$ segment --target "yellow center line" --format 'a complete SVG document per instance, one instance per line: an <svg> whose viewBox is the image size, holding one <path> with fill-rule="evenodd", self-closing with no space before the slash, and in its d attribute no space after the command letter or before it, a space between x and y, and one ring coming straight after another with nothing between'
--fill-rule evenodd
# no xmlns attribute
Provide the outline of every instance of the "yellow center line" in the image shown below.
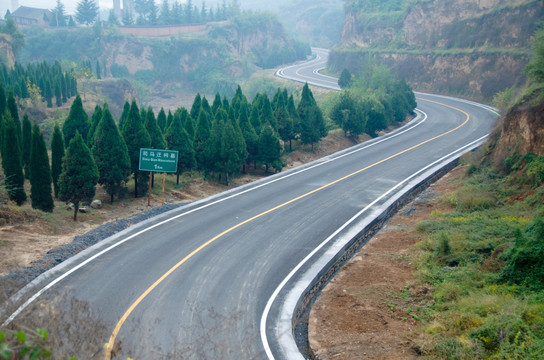
<svg viewBox="0 0 544 360"><path fill-rule="evenodd" d="M110 360L116 338L127 319L137 306L160 284L177 269L197 253L223 236L248 223L277 210L320 191L376 166L399 156L455 131L467 124L470 118L469 114L458 108L431 100L421 99L422 100L438 104L459 111L467 117L464 122L458 126L448 131L413 146L345 176L304 194L290 200L274 207L250 218L222 232L204 243L187 255L159 278L146 290L138 298L127 310L119 320L111 334L109 341L106 345L105 360Z"/></svg>

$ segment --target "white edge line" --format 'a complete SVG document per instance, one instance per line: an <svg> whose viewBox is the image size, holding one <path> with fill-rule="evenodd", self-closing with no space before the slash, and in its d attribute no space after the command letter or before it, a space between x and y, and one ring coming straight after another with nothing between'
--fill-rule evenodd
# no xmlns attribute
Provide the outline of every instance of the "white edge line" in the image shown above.
<svg viewBox="0 0 544 360"><path fill-rule="evenodd" d="M315 279L318 274L329 261L336 256L341 249L358 234L375 218L381 214L390 204L386 203L380 207L374 210L372 214L362 219L358 225L364 225L354 227L344 236L338 239L331 248L333 251L327 251L319 260L320 265L315 265L304 274L304 279L296 283L287 295L281 311L278 327L276 331L283 354L289 359L304 359L299 351L294 339L292 331L292 321L298 301L305 291ZM428 165L400 182L369 204L339 228L303 259L287 276L278 286L268 301L262 314L260 326L261 339L269 360L275 359L270 347L266 334L266 324L268 315L273 303L281 291L290 280L316 253L333 239L343 230L357 219L370 208L401 186L418 175L448 159L453 160L465 152L470 151L470 147L474 148L478 146L489 136L486 135ZM416 184L406 187L388 202L396 201L402 195L413 188Z"/></svg>
<svg viewBox="0 0 544 360"><path fill-rule="evenodd" d="M45 292L73 273L99 257L132 239L146 232L171 221L230 199L290 177L363 150L401 135L415 128L424 122L427 118L425 113L423 120L413 123L418 120L419 116L414 119L407 128L386 135L381 139L373 141L369 144L347 152L343 150L323 158L325 161L320 160L316 161L314 165L308 166L300 170L284 174L278 174L278 177L255 186L248 184L248 189L233 194L192 209L187 212L185 207L177 208L134 225L98 243L74 256L42 274L24 287L10 299L10 303L13 303L24 297L27 292L32 291L34 287L51 277L100 248L106 246L137 227L143 226L151 221L155 220L159 217L169 216L172 212L183 211L183 213L169 218L153 225L145 228L115 243L83 261L58 277L46 285L28 299L13 312L2 324L2 326L7 326L26 308ZM210 197L196 202L192 204L193 206L205 201L209 201ZM243 188L243 186L232 190L234 192ZM225 192L211 197L212 198L225 194ZM416 109L420 114L424 113Z"/></svg>

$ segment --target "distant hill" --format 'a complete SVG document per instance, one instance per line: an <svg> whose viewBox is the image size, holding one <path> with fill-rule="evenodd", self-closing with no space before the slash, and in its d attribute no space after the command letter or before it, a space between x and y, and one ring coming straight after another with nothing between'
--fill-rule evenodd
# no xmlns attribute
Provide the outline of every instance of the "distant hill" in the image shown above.
<svg viewBox="0 0 544 360"><path fill-rule="evenodd" d="M142 37L123 35L119 28L70 28L54 30L41 28L36 26L24 29L26 45L21 51L16 60L22 63L57 60L76 63L83 61L90 63L95 72L95 64L99 65L102 77L124 78L144 85L156 94L167 96L180 92L193 95L197 92L212 94L219 92L226 94L233 93L237 83L247 78L258 68L269 68L288 62L304 59L310 52L309 46L290 39L275 16L267 13L251 13L240 14L228 21L207 24L203 30L174 36L154 37Z"/></svg>
<svg viewBox="0 0 544 360"><path fill-rule="evenodd" d="M345 7L346 13L340 44L331 52L330 67L339 72L346 68L354 73L369 61L383 62L390 65L400 77L404 78L419 90L447 93L466 96L481 100L490 100L495 93L512 86L519 86L526 81L522 70L529 60L530 40L544 18L544 2L540 0L383 0L378 2L370 0L348 0Z"/></svg>

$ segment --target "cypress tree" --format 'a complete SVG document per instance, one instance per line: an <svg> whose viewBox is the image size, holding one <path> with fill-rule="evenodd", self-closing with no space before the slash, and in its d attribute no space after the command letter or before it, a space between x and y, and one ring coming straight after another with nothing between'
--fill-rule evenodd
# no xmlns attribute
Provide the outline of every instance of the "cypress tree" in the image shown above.
<svg viewBox="0 0 544 360"><path fill-rule="evenodd" d="M200 113L202 101L200 93L197 93L193 102L190 112L190 114L193 120L197 119Z"/></svg>
<svg viewBox="0 0 544 360"><path fill-rule="evenodd" d="M212 115L213 117L212 108L210 106L208 101L205 96L203 98L202 96L201 106L201 110L203 110L209 113L211 117Z"/></svg>
<svg viewBox="0 0 544 360"><path fill-rule="evenodd" d="M56 123L55 125L51 141L51 174L53 182L54 194L55 197L58 198L59 189L58 180L60 175L62 171L62 160L64 156L65 152L63 136L59 126Z"/></svg>
<svg viewBox="0 0 544 360"><path fill-rule="evenodd" d="M139 171L139 164L140 148L149 148L151 145L151 139L140 117L140 112L135 100L133 100L126 120L123 127L122 132L123 137L127 146L131 165L131 170L134 176L135 186L134 194L137 198L140 194L144 195L146 191L145 180L147 176L145 172Z"/></svg>
<svg viewBox="0 0 544 360"><path fill-rule="evenodd" d="M219 170L225 174L226 180L226 185L230 186L230 175L239 172L247 157L246 145L243 137L240 131L237 131L231 122L227 121L222 127L220 148L218 166L219 164Z"/></svg>
<svg viewBox="0 0 544 360"><path fill-rule="evenodd" d="M246 144L246 149L248 154L247 158L247 162L256 162L258 153L258 140L259 138L249 120L248 113L248 106L247 102L243 101L241 105L239 110L240 114L238 121L240 128ZM245 174L245 163L243 171Z"/></svg>
<svg viewBox="0 0 544 360"><path fill-rule="evenodd" d="M147 113L145 124L146 129L150 135L151 141L151 147L157 149L165 149L166 145L164 138L155 118L151 107L149 107Z"/></svg>
<svg viewBox="0 0 544 360"><path fill-rule="evenodd" d="M91 116L90 126L87 138L87 144L92 150L92 148L94 144L94 139L95 133L99 123L101 120L103 115L102 110L102 108L97 104L95 107L92 117Z"/></svg>
<svg viewBox="0 0 544 360"><path fill-rule="evenodd" d="M97 79L101 79L101 69L98 59L96 62L96 73Z"/></svg>
<svg viewBox="0 0 544 360"><path fill-rule="evenodd" d="M322 113L317 104L307 83L306 83L303 88L301 99L297 109L301 123L301 140L303 144L311 144L313 149L314 143L318 142L320 138L327 135L327 131Z"/></svg>
<svg viewBox="0 0 544 360"><path fill-rule="evenodd" d="M75 135L71 140L63 160L62 172L59 178L59 196L60 200L74 203L74 213L73 220L76 221L80 203L84 201L92 201L96 190L96 186L99 176L97 168L90 151L81 135L77 130Z"/></svg>
<svg viewBox="0 0 544 360"><path fill-rule="evenodd" d="M167 146L169 150L177 150L178 152L177 177L176 182L179 186L179 177L184 172L195 168L196 166L195 154L192 141L182 125L181 120L178 116L175 116L171 125L167 130L165 136Z"/></svg>
<svg viewBox="0 0 544 360"><path fill-rule="evenodd" d="M84 141L86 141L90 126L90 124L87 113L84 111L81 99L78 93L72 105L68 116L63 125L62 129L65 142L66 148L74 136L78 131L82 137Z"/></svg>
<svg viewBox="0 0 544 360"><path fill-rule="evenodd" d="M31 149L32 139L32 126L29 119L26 113L23 115L22 134L22 142L23 140L22 149L22 161L24 169L25 177L27 179L29 179L29 169Z"/></svg>
<svg viewBox="0 0 544 360"><path fill-rule="evenodd" d="M32 208L41 210L47 212L52 212L54 207L51 184L52 180L48 154L43 136L37 124L34 124L32 131L32 143L30 157L30 173L31 195Z"/></svg>
<svg viewBox="0 0 544 360"><path fill-rule="evenodd" d="M114 200L114 196L119 194L131 173L130 160L126 144L106 104L105 103L102 118L99 123L96 130L92 151L99 174L98 183L102 185L110 197L111 204Z"/></svg>
<svg viewBox="0 0 544 360"><path fill-rule="evenodd" d="M61 88L58 80L56 80L54 86L54 93L56 102L56 106L58 107L62 106Z"/></svg>
<svg viewBox="0 0 544 360"><path fill-rule="evenodd" d="M119 119L118 124L118 128L122 131L124 124L124 123L128 116L130 109L130 104L127 99L124 104L122 113Z"/></svg>
<svg viewBox="0 0 544 360"><path fill-rule="evenodd" d="M2 165L4 170L5 184L8 195L10 199L20 205L26 200L26 194L24 190L24 176L22 167L20 147L17 135L17 130L14 119L12 117L10 112L5 112L3 117L4 121L3 128L3 138Z"/></svg>
<svg viewBox="0 0 544 360"><path fill-rule="evenodd" d="M198 117L197 124L194 141L195 156L197 161L197 164L200 169L205 170L207 167L206 159L207 157L204 153L207 145L206 144L210 138L211 130L212 126L210 122L209 114L205 111L201 111Z"/></svg>
<svg viewBox="0 0 544 360"><path fill-rule="evenodd" d="M50 108L52 108L53 104L52 102L53 92L52 88L51 83L49 80L46 80L45 85L44 93L45 93L44 97L46 98L47 107Z"/></svg>
<svg viewBox="0 0 544 360"><path fill-rule="evenodd" d="M158 125L151 107L149 107L146 115L145 126L150 136L151 140L151 147L157 149L165 149L166 145L163 135ZM151 186L154 187L154 171L152 174L152 182Z"/></svg>
<svg viewBox="0 0 544 360"><path fill-rule="evenodd" d="M164 134L166 129L166 124L167 118L165 113L164 108L161 107L157 117L157 123L162 133Z"/></svg>
<svg viewBox="0 0 544 360"><path fill-rule="evenodd" d="M272 126L266 126L261 133L259 137L258 148L258 155L259 161L265 165L267 173L270 166L273 166L277 170L281 170L282 166L281 157L281 148L279 140L277 136L273 131Z"/></svg>
<svg viewBox="0 0 544 360"><path fill-rule="evenodd" d="M14 95L11 90L7 99L7 108L10 113L15 126L15 135L16 135L20 151L19 154L22 155L22 135L21 122L19 116L18 109Z"/></svg>
<svg viewBox="0 0 544 360"><path fill-rule="evenodd" d="M167 128L168 130L168 127L172 124L174 117L174 116L170 110L169 110L166 121L165 132Z"/></svg>
<svg viewBox="0 0 544 360"><path fill-rule="evenodd" d="M215 115L218 109L222 107L222 102L221 97L219 93L216 93L214 100L212 104L212 114Z"/></svg>

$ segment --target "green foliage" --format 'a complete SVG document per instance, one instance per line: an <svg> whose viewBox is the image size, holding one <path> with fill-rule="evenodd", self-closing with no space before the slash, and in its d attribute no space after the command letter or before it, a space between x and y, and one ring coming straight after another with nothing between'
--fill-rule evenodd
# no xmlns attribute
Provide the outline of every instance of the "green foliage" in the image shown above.
<svg viewBox="0 0 544 360"><path fill-rule="evenodd" d="M532 289L540 291L544 290L544 256L544 219L539 216L535 220L526 230L524 234L520 232L516 232L516 240L514 245L507 257L507 261L502 276L505 281L526 286Z"/></svg>
<svg viewBox="0 0 544 360"><path fill-rule="evenodd" d="M259 137L258 144L258 160L265 165L267 172L271 166L275 168L276 171L281 171L283 164L281 157L281 148L278 136L274 132L270 126L266 126L261 133Z"/></svg>
<svg viewBox="0 0 544 360"><path fill-rule="evenodd" d="M338 85L342 88L344 88L349 87L349 86L351 83L352 76L348 69L344 69L341 73L341 74L338 81Z"/></svg>
<svg viewBox="0 0 544 360"><path fill-rule="evenodd" d="M98 15L98 7L96 2L92 0L82 0L77 4L76 13L76 18L79 23L88 25L93 23L96 19Z"/></svg>
<svg viewBox="0 0 544 360"><path fill-rule="evenodd" d="M539 185L534 196L530 198L523 194L535 191L535 187L528 187L525 180L519 181L516 177L525 178L524 169L538 157L532 156L518 156L511 164L518 169L505 177L482 165L472 167L461 189L452 194L449 199L450 203L456 206L457 212L442 214L435 214L434 218L420 223L418 229L426 235L426 240L419 244L420 252L417 263L419 279L433 286L433 303L424 310L424 324L428 339L418 345L422 355L430 358L445 359L539 359L544 348L544 307L542 301L544 294L544 283L542 275L544 271L544 223L541 204L544 194Z"/></svg>
<svg viewBox="0 0 544 360"><path fill-rule="evenodd" d="M10 35L12 48L15 55L18 55L19 51L25 44L24 35L18 30L14 20L10 15L1 26L0 24L0 33L2 33Z"/></svg>
<svg viewBox="0 0 544 360"><path fill-rule="evenodd" d="M135 190L134 194L136 198L141 194L145 194L146 190L145 181L147 175L143 172L139 171L139 166L140 148L149 148L151 145L151 139L149 134L145 128L144 124L140 116L140 112L135 100L133 100L126 120L125 120L121 131L127 147L128 149L131 170L134 175L135 185Z"/></svg>
<svg viewBox="0 0 544 360"><path fill-rule="evenodd" d="M319 139L326 136L328 132L325 125L325 121L322 113L316 102L310 89L307 83L303 87L301 98L297 108L298 115L300 119L300 136L303 144L311 144L313 149L313 144L319 141Z"/></svg>
<svg viewBox="0 0 544 360"><path fill-rule="evenodd" d="M113 203L115 195L120 194L131 173L130 160L127 146L106 104L102 113L102 118L97 126L92 149L92 153L99 173L98 183L102 185L106 191L110 196L110 202Z"/></svg>
<svg viewBox="0 0 544 360"><path fill-rule="evenodd" d="M32 126L29 119L26 113L23 115L22 132L22 158L25 175L25 178L29 179L29 174L30 152L32 140Z"/></svg>
<svg viewBox="0 0 544 360"><path fill-rule="evenodd" d="M10 199L20 205L25 201L27 197L24 188L24 177L22 165L22 159L19 140L17 134L17 128L10 112L6 111L3 116L3 126L2 158L2 165L4 172L4 179L7 192Z"/></svg>
<svg viewBox="0 0 544 360"><path fill-rule="evenodd" d="M21 359L36 360L50 358L53 356L53 351L48 343L48 331L41 329L37 329L32 332L14 331L10 330L0 331L0 358L7 359Z"/></svg>
<svg viewBox="0 0 544 360"><path fill-rule="evenodd" d="M68 145L77 132L81 135L85 142L91 125L87 114L83 108L82 101L78 93L75 99L71 106L69 114L63 125L62 129L66 147L68 147Z"/></svg>
<svg viewBox="0 0 544 360"><path fill-rule="evenodd" d="M52 184L51 170L49 164L49 158L45 142L43 136L37 124L34 124L32 131L32 144L30 154L30 162L29 166L30 172L30 177L32 208L41 210L47 212L52 212L54 207L54 203L52 195L52 191L51 182Z"/></svg>
<svg viewBox="0 0 544 360"><path fill-rule="evenodd" d="M84 141L82 136L77 132L70 142L63 159L62 172L59 178L59 199L63 201L71 201L74 205L74 221L76 221L80 203L84 201L91 201L95 194L96 187L99 177L99 173L90 151Z"/></svg>
<svg viewBox="0 0 544 360"><path fill-rule="evenodd" d="M535 33L533 43L533 52L531 60L527 66L527 72L529 76L530 81L534 83L544 83L544 26Z"/></svg>
<svg viewBox="0 0 544 360"><path fill-rule="evenodd" d="M60 175L62 171L62 161L65 152L63 136L59 126L55 123L53 134L51 140L51 174L53 183L54 193L55 197L58 198L59 189L58 180Z"/></svg>
<svg viewBox="0 0 544 360"><path fill-rule="evenodd" d="M178 152L177 177L176 184L179 185L179 178L182 173L194 169L196 166L195 151L193 146L193 142L184 127L180 116L174 116L173 120L169 127L166 129L165 136L166 143L169 150L177 150ZM186 120L192 122L190 118Z"/></svg>
<svg viewBox="0 0 544 360"><path fill-rule="evenodd" d="M367 123L369 115L365 110L363 102L359 99L355 98L350 91L343 91L340 95L338 102L333 106L330 117L334 123L341 127L346 136L349 132L349 136L356 137L364 132L367 128Z"/></svg>

